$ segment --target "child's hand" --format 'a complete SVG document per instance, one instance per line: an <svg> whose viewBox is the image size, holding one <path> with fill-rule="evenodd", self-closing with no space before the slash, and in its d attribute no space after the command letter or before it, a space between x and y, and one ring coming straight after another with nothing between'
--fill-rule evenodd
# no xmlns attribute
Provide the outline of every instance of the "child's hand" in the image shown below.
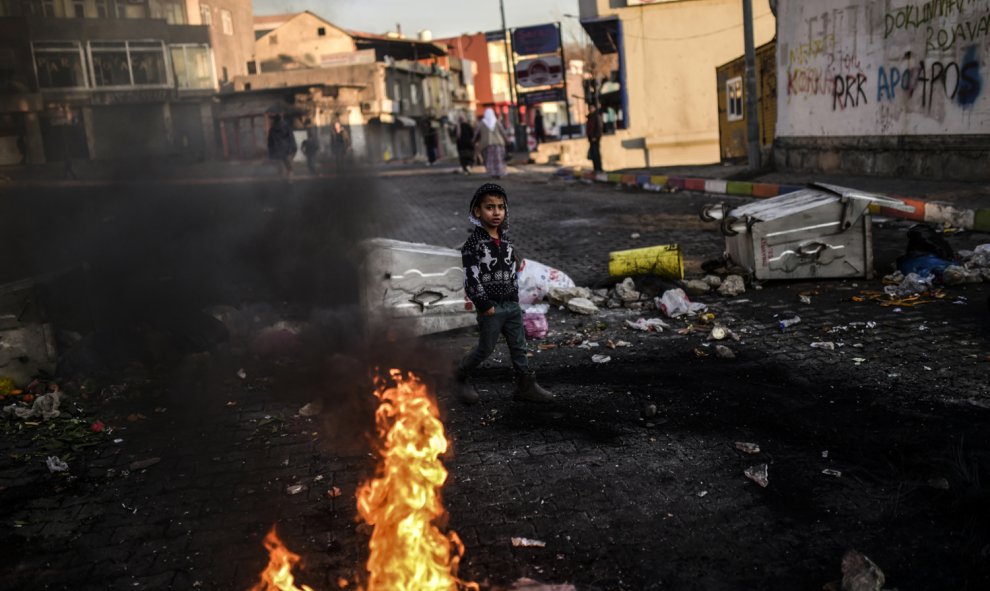
<svg viewBox="0 0 990 591"><path fill-rule="evenodd" d="M486 316L494 316L495 314L495 308L494 306L489 309L483 313Z"/></svg>

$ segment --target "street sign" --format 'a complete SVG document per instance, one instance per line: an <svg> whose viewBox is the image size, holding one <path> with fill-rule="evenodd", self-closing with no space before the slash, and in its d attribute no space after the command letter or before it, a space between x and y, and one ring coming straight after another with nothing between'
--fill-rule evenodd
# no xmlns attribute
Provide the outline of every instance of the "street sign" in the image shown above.
<svg viewBox="0 0 990 591"><path fill-rule="evenodd" d="M561 58L557 56L543 57L523 60L516 64L516 81L519 86L527 88L559 84L563 82L563 70Z"/></svg>
<svg viewBox="0 0 990 591"><path fill-rule="evenodd" d="M512 47L514 52L519 55L530 55L554 53L560 49L560 36L555 24L541 25L514 29L512 33Z"/></svg>
<svg viewBox="0 0 990 591"><path fill-rule="evenodd" d="M485 33L486 42L500 41L505 39L505 32L501 30L496 31L490 31Z"/></svg>
<svg viewBox="0 0 990 591"><path fill-rule="evenodd" d="M521 105L532 106L547 102L562 102L566 100L566 94L563 87L549 89L519 94L517 99Z"/></svg>

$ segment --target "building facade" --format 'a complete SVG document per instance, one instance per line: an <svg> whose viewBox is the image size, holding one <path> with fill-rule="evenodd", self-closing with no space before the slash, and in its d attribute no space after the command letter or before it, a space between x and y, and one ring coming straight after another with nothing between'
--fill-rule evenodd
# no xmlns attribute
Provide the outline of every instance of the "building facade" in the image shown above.
<svg viewBox="0 0 990 591"><path fill-rule="evenodd" d="M729 162L747 159L748 153L748 116L744 96L746 67L744 55L716 68L716 91L717 95L721 162ZM763 162L769 162L775 136L777 97L776 44L772 41L755 49L758 130Z"/></svg>
<svg viewBox="0 0 990 591"><path fill-rule="evenodd" d="M864 0L823 0L814 3L778 1L778 121L774 155L778 169L972 180L990 180L990 92L985 92L990 73L990 0L960 0L952 2L872 2Z"/></svg>
<svg viewBox="0 0 990 591"><path fill-rule="evenodd" d="M212 100L218 85L210 28L189 22L200 6L196 3L161 0L56 0L24 3L4 0L0 20L0 162L8 164L87 159L151 157L208 158L216 152Z"/></svg>
<svg viewBox="0 0 990 591"><path fill-rule="evenodd" d="M580 15L583 26L601 53L618 53L619 68L602 88L600 96L608 132L601 142L602 159L606 169L717 162L720 157L715 68L738 56L744 48L742 4L737 0L580 0ZM767 0L753 0L755 42L760 45L774 37L775 21ZM586 164L586 147L570 149L561 146L561 161Z"/></svg>
<svg viewBox="0 0 990 591"><path fill-rule="evenodd" d="M450 58L443 48L426 39L407 39L396 33L381 35L345 30L311 12L259 17L255 18L255 74L236 77L231 91L222 93L219 119L224 157L235 159L262 158L266 152L266 136L274 114L288 115L301 139L306 122L311 124L324 156L328 155L333 124L338 121L349 130L353 156L371 163L425 158L425 136L436 134L442 156L456 153L449 130L459 117L473 107L473 85L469 84L475 68L469 60Z"/></svg>

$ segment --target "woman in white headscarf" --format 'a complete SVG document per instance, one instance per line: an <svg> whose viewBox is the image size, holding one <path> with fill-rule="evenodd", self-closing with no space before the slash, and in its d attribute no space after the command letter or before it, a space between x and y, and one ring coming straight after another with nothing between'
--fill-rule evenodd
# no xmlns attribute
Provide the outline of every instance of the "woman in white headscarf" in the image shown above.
<svg viewBox="0 0 990 591"><path fill-rule="evenodd" d="M492 108L486 108L482 120L475 134L475 141L479 142L484 157L486 169L489 175L495 178L500 178L506 174L506 154L507 134L504 128L498 120Z"/></svg>

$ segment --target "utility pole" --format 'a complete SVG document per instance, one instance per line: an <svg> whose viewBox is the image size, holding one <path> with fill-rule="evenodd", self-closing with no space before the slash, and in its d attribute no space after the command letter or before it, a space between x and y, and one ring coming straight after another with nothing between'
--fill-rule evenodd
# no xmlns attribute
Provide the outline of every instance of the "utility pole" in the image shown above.
<svg viewBox="0 0 990 591"><path fill-rule="evenodd" d="M505 49L507 82L509 87L510 105L510 124L515 128L518 118L517 107L514 106L516 102L514 86L514 65L510 56L509 43L510 39L506 24L504 5L504 0L499 0L502 25L504 49Z"/></svg>
<svg viewBox="0 0 990 591"><path fill-rule="evenodd" d="M753 21L752 0L743 0L743 9L745 56L745 66L746 72L745 89L748 145L748 168L753 171L759 170L761 166L761 150L759 132L757 105L757 91L755 65L755 55Z"/></svg>

